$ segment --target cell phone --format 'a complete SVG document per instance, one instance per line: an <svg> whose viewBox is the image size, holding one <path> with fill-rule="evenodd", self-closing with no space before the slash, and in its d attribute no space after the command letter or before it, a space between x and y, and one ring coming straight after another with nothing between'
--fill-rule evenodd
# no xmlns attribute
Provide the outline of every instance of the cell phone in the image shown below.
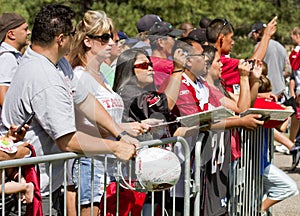
<svg viewBox="0 0 300 216"><path fill-rule="evenodd" d="M250 65L250 70L253 70L254 68L255 61L254 60L246 59L246 63L247 61Z"/></svg>
<svg viewBox="0 0 300 216"><path fill-rule="evenodd" d="M17 134L21 134L22 132L22 126L23 128L25 124L29 124L33 118L35 114L35 112L32 112L31 114L27 116L27 117L17 129Z"/></svg>

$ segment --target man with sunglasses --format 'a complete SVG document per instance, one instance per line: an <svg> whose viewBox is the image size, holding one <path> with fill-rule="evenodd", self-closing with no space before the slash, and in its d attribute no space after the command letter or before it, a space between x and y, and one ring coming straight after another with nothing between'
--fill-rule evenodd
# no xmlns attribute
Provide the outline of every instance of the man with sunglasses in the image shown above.
<svg viewBox="0 0 300 216"><path fill-rule="evenodd" d="M234 31L233 27L229 21L225 19L221 19L217 18L212 21L209 25L207 29L207 38L210 43L216 47L221 57L220 59L223 65L221 77L225 80L225 84L226 90L234 93L235 94L239 94L240 84L240 77L238 73L237 67L239 60L237 59L231 58L228 56L230 53L234 44L233 35L234 35ZM259 59L261 60L265 58L270 41L273 35L275 34L277 22L276 21L277 17L274 17L266 26L263 31L263 35L261 38L260 42L251 58L249 59ZM232 158L231 156L232 165L231 169L234 170L236 165L237 159L241 157L240 148L240 143L238 139L232 140L235 145L231 144L232 150ZM278 202L277 198L274 200L268 198L263 201L262 207L262 211L264 211L277 202ZM278 188L276 188L276 184L272 181L271 177L281 177L276 172L272 170L272 175L271 171L265 175L269 177L269 184L274 184L272 189L276 189L272 192L278 191ZM260 95L260 97L269 97L277 99L276 95L272 94L268 94L266 95ZM288 189L286 195L290 196ZM269 189L272 188L268 184ZM269 194L272 194L271 189ZM290 191L296 191L295 189Z"/></svg>
<svg viewBox="0 0 300 216"><path fill-rule="evenodd" d="M228 20L224 19L217 18L212 20L207 28L206 34L208 42L216 48L221 57L220 60L223 64L221 77L225 80L225 84L226 90L234 93L239 95L239 81L240 79L238 69L239 59L230 58L229 56L235 43L233 38L234 34L234 29L232 25ZM264 59L268 46L269 42L271 38L275 33L277 24L276 19L272 19L268 24L264 30L264 34L259 45L250 59L260 59L260 60Z"/></svg>
<svg viewBox="0 0 300 216"><path fill-rule="evenodd" d="M217 18L212 20L208 26L206 32L207 39L209 43L215 47L220 55L220 60L223 65L222 70L221 76L224 80L225 87L227 91L238 95L240 92L240 77L238 67L240 61L239 59L231 58L229 56L235 43L233 38L234 34L234 29L232 25L228 20L224 19ZM250 59L263 59L266 53L269 41L276 31L276 19L272 19L274 20L270 21L264 31L264 35L262 39L260 44ZM239 137L235 137L232 147L232 161L234 161L241 157ZM257 97L253 96L253 100ZM253 84L257 85L257 82Z"/></svg>

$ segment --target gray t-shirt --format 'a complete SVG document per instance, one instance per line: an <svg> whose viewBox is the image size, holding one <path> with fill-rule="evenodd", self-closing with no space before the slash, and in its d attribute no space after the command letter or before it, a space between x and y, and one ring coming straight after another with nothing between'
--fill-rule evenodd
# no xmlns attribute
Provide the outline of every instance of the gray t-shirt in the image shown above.
<svg viewBox="0 0 300 216"><path fill-rule="evenodd" d="M22 57L22 55L20 52L10 45L4 42L2 42L0 46L0 85L9 86L14 75L17 69L18 65L18 63Z"/></svg>
<svg viewBox="0 0 300 216"><path fill-rule="evenodd" d="M287 55L286 49L278 42L274 40L270 39L266 54L264 60L267 63L268 67L268 78L270 79L272 86L272 93L276 95L278 95L282 93L285 89L284 70L286 65ZM259 43L258 44L257 43L255 47L256 49Z"/></svg>
<svg viewBox="0 0 300 216"><path fill-rule="evenodd" d="M16 49L10 45L4 42L2 42L0 46L0 86L9 86L16 71L20 60L22 58L22 54ZM1 112L2 108L0 105L0 118L1 124L0 128L1 132L6 132L6 128L2 127Z"/></svg>
<svg viewBox="0 0 300 216"><path fill-rule="evenodd" d="M31 124L30 129L27 133L25 139L29 140L34 147L38 156L52 154L61 152L55 142L55 140L65 135L76 131L75 123L74 104L73 100L79 103L84 100L88 93L83 90L79 90L76 80L71 83L71 79L74 77L66 60L62 59L57 66L55 65L42 55L38 54L29 47L25 53L22 59L9 89L6 95L2 113L3 122L7 128L12 124L20 124L31 112L35 111L35 116ZM57 162L53 164L53 190L57 189L61 186L63 179L63 162ZM48 184L49 180L48 173L48 166L40 164L41 180L41 191L44 192L48 191ZM64 68L64 73L61 68ZM75 93L75 98L72 97Z"/></svg>

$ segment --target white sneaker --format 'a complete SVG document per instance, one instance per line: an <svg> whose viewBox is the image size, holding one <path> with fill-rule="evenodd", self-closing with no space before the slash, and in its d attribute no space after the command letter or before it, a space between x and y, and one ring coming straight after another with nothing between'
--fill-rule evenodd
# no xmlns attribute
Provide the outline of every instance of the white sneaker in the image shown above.
<svg viewBox="0 0 300 216"><path fill-rule="evenodd" d="M276 145L275 147L275 151L286 154L290 154L290 152L288 148L286 146L282 145Z"/></svg>

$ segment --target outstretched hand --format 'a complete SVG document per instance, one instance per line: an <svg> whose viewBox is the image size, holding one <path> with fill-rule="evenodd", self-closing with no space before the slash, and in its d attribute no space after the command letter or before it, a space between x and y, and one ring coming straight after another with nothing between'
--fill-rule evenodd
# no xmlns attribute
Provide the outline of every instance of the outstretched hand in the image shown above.
<svg viewBox="0 0 300 216"><path fill-rule="evenodd" d="M242 124L241 124L244 129L249 130L255 130L258 126L262 126L264 123L264 121L259 120L262 116L259 114L249 114L240 118Z"/></svg>

